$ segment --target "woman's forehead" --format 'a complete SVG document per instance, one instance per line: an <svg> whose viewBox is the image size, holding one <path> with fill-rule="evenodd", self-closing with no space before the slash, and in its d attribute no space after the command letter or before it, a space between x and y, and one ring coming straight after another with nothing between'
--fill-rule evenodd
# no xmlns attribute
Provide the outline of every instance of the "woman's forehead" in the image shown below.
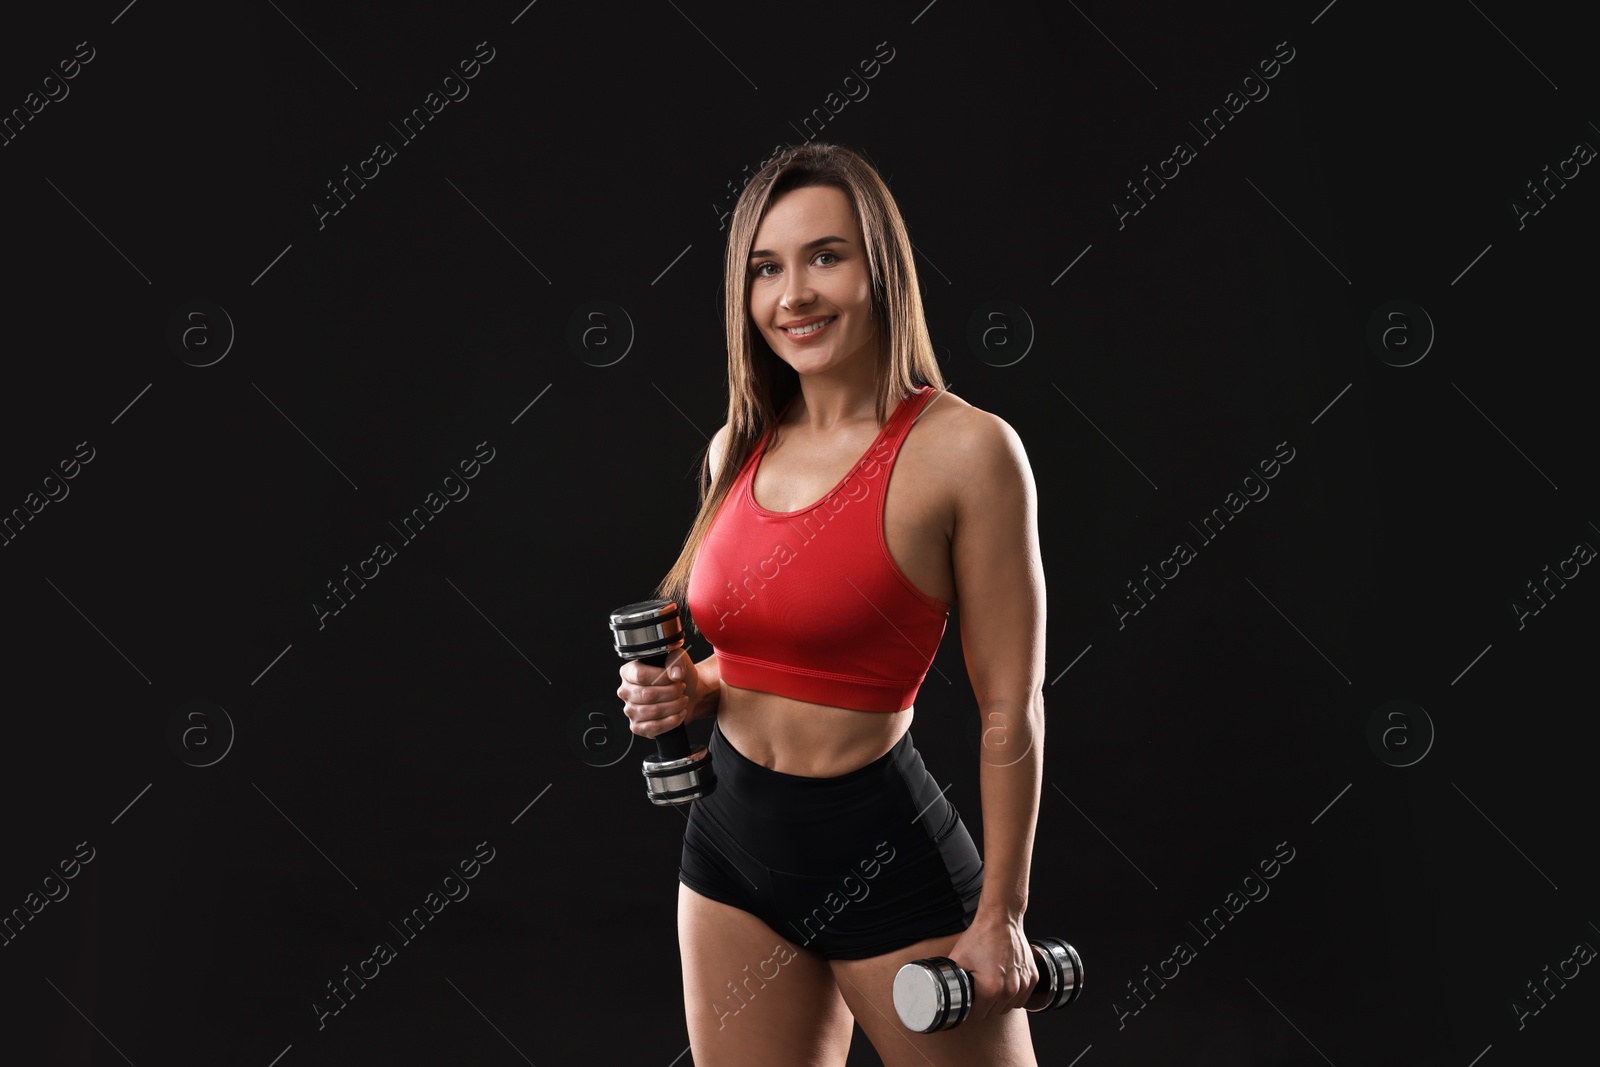
<svg viewBox="0 0 1600 1067"><path fill-rule="evenodd" d="M772 201L758 227L754 247L770 247L770 242L784 238L801 241L830 232L846 231L838 235L852 239L860 233L852 204L844 192L831 185L820 185L788 190Z"/></svg>

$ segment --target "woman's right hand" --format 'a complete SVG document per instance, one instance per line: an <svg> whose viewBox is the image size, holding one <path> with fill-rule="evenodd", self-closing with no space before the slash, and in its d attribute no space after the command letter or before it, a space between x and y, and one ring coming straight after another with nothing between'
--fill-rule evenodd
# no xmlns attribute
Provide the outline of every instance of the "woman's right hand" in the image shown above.
<svg viewBox="0 0 1600 1067"><path fill-rule="evenodd" d="M653 738L692 719L700 696L700 677L694 664L681 648L670 655L666 668L653 667L637 660L625 662L619 669L623 682L616 693L624 702L624 711L630 721L630 730L639 736Z"/></svg>

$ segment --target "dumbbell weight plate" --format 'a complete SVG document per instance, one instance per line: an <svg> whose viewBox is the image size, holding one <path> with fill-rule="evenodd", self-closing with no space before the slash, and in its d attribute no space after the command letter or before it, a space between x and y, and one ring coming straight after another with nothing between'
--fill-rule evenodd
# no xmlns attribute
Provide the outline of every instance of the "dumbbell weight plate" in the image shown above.
<svg viewBox="0 0 1600 1067"><path fill-rule="evenodd" d="M1031 941L1039 976L1034 992L1023 1006L1030 1011L1039 1011L1060 1008L1072 1002L1079 994L1083 985L1084 971L1080 956L1070 944L1059 938L1043 937Z"/></svg>
<svg viewBox="0 0 1600 1067"><path fill-rule="evenodd" d="M903 966L897 973L893 985L893 1001L902 1023L915 1032L928 1033L950 1028L960 1023L969 1011L972 998L971 976L947 957L930 957Z"/></svg>
<svg viewBox="0 0 1600 1067"><path fill-rule="evenodd" d="M682 804L710 794L715 787L716 780L708 749L703 744L692 747L688 756L673 760L646 759L643 765L648 797L653 804L660 805Z"/></svg>

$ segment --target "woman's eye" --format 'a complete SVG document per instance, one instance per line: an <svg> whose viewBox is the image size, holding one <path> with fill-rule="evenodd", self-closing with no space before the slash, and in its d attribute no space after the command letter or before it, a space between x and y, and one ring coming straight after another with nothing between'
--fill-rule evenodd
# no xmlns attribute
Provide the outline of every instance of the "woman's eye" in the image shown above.
<svg viewBox="0 0 1600 1067"><path fill-rule="evenodd" d="M765 273L767 267L776 267L777 263L765 262L755 266L752 270L753 275L757 277L769 277L772 275ZM829 257L829 262L822 265L832 265L839 260L838 254L825 250L817 253L817 258Z"/></svg>

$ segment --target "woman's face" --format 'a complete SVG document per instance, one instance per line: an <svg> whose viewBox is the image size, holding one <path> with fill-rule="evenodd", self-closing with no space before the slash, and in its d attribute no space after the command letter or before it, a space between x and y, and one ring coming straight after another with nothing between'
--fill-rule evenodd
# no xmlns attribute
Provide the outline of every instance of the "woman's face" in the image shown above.
<svg viewBox="0 0 1600 1067"><path fill-rule="evenodd" d="M861 229L847 195L834 185L817 185L791 190L772 201L756 232L749 267L749 307L752 320L775 354L802 374L828 370L861 358L876 363L876 330L871 318L871 283ZM799 336L785 326L823 323L821 328Z"/></svg>

